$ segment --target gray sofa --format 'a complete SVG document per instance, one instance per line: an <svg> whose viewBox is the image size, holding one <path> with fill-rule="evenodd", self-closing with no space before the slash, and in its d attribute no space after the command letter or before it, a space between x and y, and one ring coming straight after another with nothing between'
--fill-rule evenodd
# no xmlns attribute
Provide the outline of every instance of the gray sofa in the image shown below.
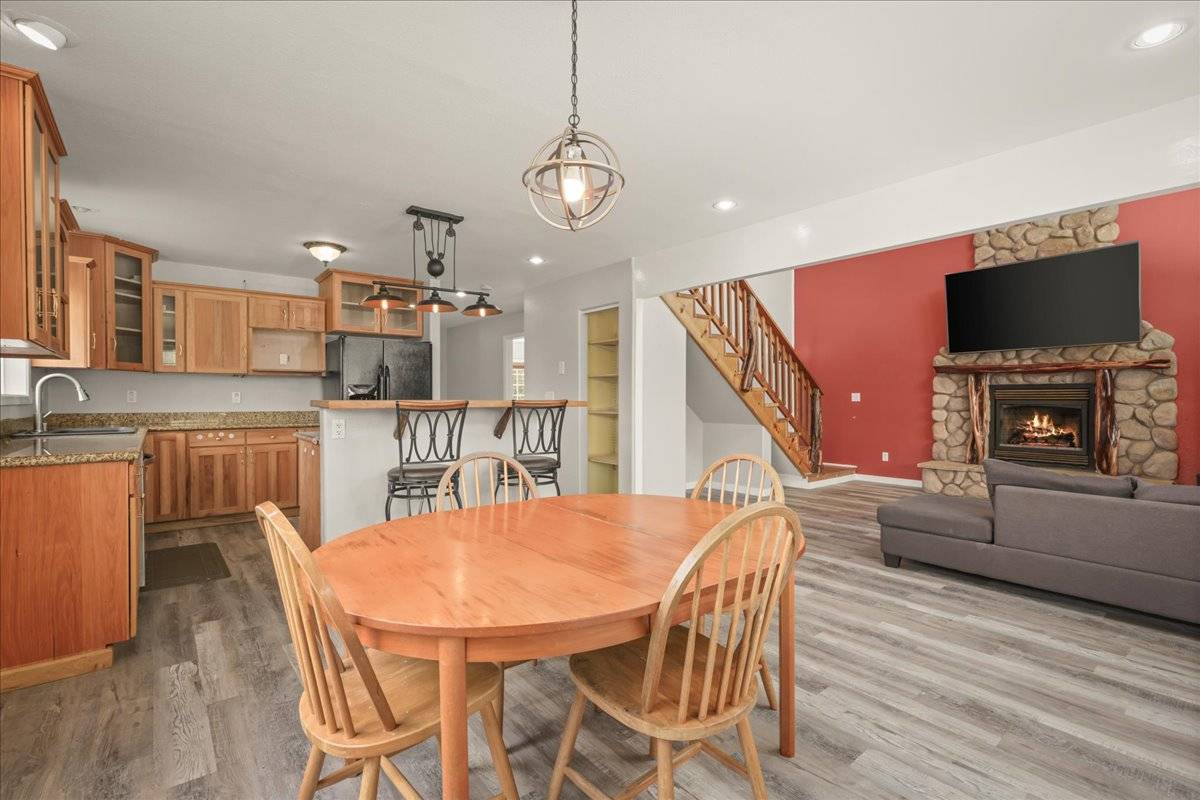
<svg viewBox="0 0 1200 800"><path fill-rule="evenodd" d="M991 500L928 494L915 496L878 508L883 558L888 566L897 567L904 558L1200 624L1200 487L1140 484L1132 477L1075 476L991 459L984 463Z"/></svg>

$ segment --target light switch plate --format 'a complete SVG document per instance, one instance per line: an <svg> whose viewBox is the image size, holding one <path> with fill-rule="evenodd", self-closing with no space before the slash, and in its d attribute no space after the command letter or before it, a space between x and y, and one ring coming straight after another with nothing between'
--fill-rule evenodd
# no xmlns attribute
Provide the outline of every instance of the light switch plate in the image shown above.
<svg viewBox="0 0 1200 800"><path fill-rule="evenodd" d="M231 402L234 404L241 404L241 391L233 391L231 394Z"/></svg>
<svg viewBox="0 0 1200 800"><path fill-rule="evenodd" d="M850 398L853 403L861 402L861 393L857 392L852 392Z"/></svg>
<svg viewBox="0 0 1200 800"><path fill-rule="evenodd" d="M566 361L558 361L558 375L566 375Z"/></svg>
<svg viewBox="0 0 1200 800"><path fill-rule="evenodd" d="M884 450L881 454L881 461L888 462L890 458L889 452Z"/></svg>
<svg viewBox="0 0 1200 800"><path fill-rule="evenodd" d="M289 355L286 353L279 353L279 366L287 366L289 363Z"/></svg>
<svg viewBox="0 0 1200 800"><path fill-rule="evenodd" d="M129 390L126 394L126 402L132 404L137 403L137 390Z"/></svg>
<svg viewBox="0 0 1200 800"><path fill-rule="evenodd" d="M332 419L332 429L331 431L332 439L338 440L345 439L346 433L346 423L345 419Z"/></svg>

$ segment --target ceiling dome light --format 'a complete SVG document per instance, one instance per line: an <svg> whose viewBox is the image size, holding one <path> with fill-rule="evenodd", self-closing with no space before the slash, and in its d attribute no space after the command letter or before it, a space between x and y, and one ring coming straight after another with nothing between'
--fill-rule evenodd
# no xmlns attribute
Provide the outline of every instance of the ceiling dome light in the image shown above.
<svg viewBox="0 0 1200 800"><path fill-rule="evenodd" d="M1147 49L1161 45L1178 37L1187 27L1182 23L1173 21L1154 26L1143 31L1131 42L1131 46L1136 49Z"/></svg>
<svg viewBox="0 0 1200 800"><path fill-rule="evenodd" d="M32 42L47 49L56 51L67 45L67 37L65 33L47 22L29 19L18 19L13 22L14 27L23 35Z"/></svg>
<svg viewBox="0 0 1200 800"><path fill-rule="evenodd" d="M712 207L718 211L725 212L732 210L738 206L737 201L730 199L722 199L715 202Z"/></svg>
<svg viewBox="0 0 1200 800"><path fill-rule="evenodd" d="M610 213L626 183L619 161L612 147L599 135L579 129L577 86L577 35L578 2L572 0L571 31L571 109L567 127L538 150L521 178L534 210L545 222L559 229L577 231L597 223Z"/></svg>
<svg viewBox="0 0 1200 800"><path fill-rule="evenodd" d="M528 263L536 266L544 263L545 259L537 255L533 255L527 259Z"/></svg>
<svg viewBox="0 0 1200 800"><path fill-rule="evenodd" d="M317 259L327 266L345 252L347 248L339 244L323 241L309 241L302 245Z"/></svg>
<svg viewBox="0 0 1200 800"><path fill-rule="evenodd" d="M486 295L480 294L476 302L465 308L462 313L467 316L482 317L496 316L503 313L501 309L489 303Z"/></svg>
<svg viewBox="0 0 1200 800"><path fill-rule="evenodd" d="M447 313L457 310L457 306L440 296L439 292L435 287L427 297L419 302L415 307L418 311L429 313Z"/></svg>

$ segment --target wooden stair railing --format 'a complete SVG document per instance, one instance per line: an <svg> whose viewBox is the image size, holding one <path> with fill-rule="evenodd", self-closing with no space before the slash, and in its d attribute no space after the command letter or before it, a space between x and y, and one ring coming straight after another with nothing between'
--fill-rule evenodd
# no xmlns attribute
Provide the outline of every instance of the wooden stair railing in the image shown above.
<svg viewBox="0 0 1200 800"><path fill-rule="evenodd" d="M808 476L818 473L821 467L821 389L794 350L788 338L745 280L736 280L665 294L662 298L706 355L797 468Z"/></svg>

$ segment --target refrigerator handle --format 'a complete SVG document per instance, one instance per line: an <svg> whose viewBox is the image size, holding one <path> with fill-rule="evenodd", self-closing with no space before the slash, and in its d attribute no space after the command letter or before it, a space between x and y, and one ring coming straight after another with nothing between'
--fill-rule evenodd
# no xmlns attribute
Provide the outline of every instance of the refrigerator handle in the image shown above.
<svg viewBox="0 0 1200 800"><path fill-rule="evenodd" d="M382 399L392 399L389 397L390 383L390 366L385 363L382 367L382 388L381 395Z"/></svg>

